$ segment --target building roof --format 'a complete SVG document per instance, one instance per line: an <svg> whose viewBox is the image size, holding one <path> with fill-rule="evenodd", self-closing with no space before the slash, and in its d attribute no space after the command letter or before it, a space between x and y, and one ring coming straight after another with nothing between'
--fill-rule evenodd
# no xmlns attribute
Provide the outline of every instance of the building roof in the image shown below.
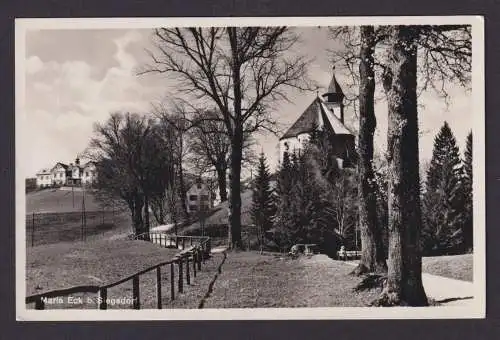
<svg viewBox="0 0 500 340"><path fill-rule="evenodd" d="M45 168L43 169L42 169L35 174L38 175L42 175L49 174L51 173L51 169Z"/></svg>
<svg viewBox="0 0 500 340"><path fill-rule="evenodd" d="M329 84L327 92L324 94L336 94L344 96L343 92L339 84L336 79L335 74L333 74L332 77L330 84Z"/></svg>
<svg viewBox="0 0 500 340"><path fill-rule="evenodd" d="M59 165L63 167L63 168L67 170L68 169L68 165L67 165L63 163L60 162L56 163L52 169L53 169Z"/></svg>
<svg viewBox="0 0 500 340"><path fill-rule="evenodd" d="M313 101L286 132L280 139L292 138L304 133L309 133L313 131L314 126L321 127L325 122L332 129L335 134L345 134L354 135L335 115L325 104L324 100L317 96Z"/></svg>

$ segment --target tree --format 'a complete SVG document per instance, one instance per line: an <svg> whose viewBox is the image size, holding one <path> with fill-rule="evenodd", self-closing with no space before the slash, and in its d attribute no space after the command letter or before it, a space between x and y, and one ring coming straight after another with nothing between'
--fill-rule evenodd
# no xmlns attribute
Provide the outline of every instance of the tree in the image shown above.
<svg viewBox="0 0 500 340"><path fill-rule="evenodd" d="M422 234L422 246L424 254L431 255L437 255L450 252L456 252L463 243L462 229L464 225L464 202L462 180L462 169L459 151L455 138L447 122L446 121L435 138L432 159L427 174L426 189L423 198L424 220Z"/></svg>
<svg viewBox="0 0 500 340"><path fill-rule="evenodd" d="M359 101L359 123L358 146L358 171L359 179L358 183L359 209L359 225L361 233L362 252L359 264L353 273L358 275L370 272L386 272L387 268L385 258L385 253L382 238L381 228L378 223L377 210L377 184L374 176L373 163L373 157L374 147L373 138L376 126L376 120L374 106L375 83L374 60L374 54L377 38L373 26L362 26L360 29L361 39L359 73L360 78Z"/></svg>
<svg viewBox="0 0 500 340"><path fill-rule="evenodd" d="M253 185L252 205L251 212L253 222L258 229L259 240L261 251L264 243L264 236L272 226L273 222L273 217L275 213L275 205L273 192L270 181L271 177L264 153L262 151L259 158L259 163L256 176Z"/></svg>
<svg viewBox="0 0 500 340"><path fill-rule="evenodd" d="M178 91L193 95L193 100L204 106L209 102L216 104L218 116L216 120L223 122L225 130L231 141L230 171L229 220L233 248L242 248L241 233L241 209L240 180L243 153L244 137L262 129L273 129L273 121L270 116L270 107L278 101L286 98L285 87L306 89L306 62L300 57L285 58L284 53L290 49L298 38L285 27L211 27L207 28L157 28L154 33L157 50L156 54L151 52L152 65L146 67L145 72L167 73L177 77L179 81Z"/></svg>
<svg viewBox="0 0 500 340"><path fill-rule="evenodd" d="M189 142L190 146L191 162L198 171L200 176L208 171L213 170L216 175L221 202L227 201L227 171L229 167L231 142L229 137L224 131L224 124L217 120L218 115L212 111L207 111L202 114L200 123L194 128L191 131ZM253 165L254 155L251 148L252 144L250 136L246 136L243 146L243 164L247 163Z"/></svg>
<svg viewBox="0 0 500 340"><path fill-rule="evenodd" d="M97 188L113 197L119 197L125 201L130 209L136 234L148 232L150 227L149 209L151 200L157 195L161 195L172 174L169 170L173 160L172 154L168 152L160 138L160 130L155 122L137 114L127 114L115 113L103 124L95 124L95 135L92 139L90 145L92 156L96 163L97 170L99 174Z"/></svg>
<svg viewBox="0 0 500 340"><path fill-rule="evenodd" d="M473 164L472 141L472 132L470 132L467 137L466 144L466 148L464 154L463 167L464 171L463 182L464 202L465 209L465 219L464 223L463 232L464 245L466 250L473 250Z"/></svg>
<svg viewBox="0 0 500 340"><path fill-rule="evenodd" d="M388 103L388 149L387 153L388 169L389 240L388 273L386 284L380 297L374 304L389 306L394 305L426 306L428 302L422 283L420 246L419 242L421 220L418 135L417 98L417 44L418 32L416 28L411 26L393 26L390 31L388 55L383 84Z"/></svg>

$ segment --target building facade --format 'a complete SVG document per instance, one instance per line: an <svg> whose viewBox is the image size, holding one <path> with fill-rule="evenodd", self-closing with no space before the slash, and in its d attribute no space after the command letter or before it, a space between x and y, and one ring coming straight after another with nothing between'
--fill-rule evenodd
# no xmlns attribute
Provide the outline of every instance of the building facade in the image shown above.
<svg viewBox="0 0 500 340"><path fill-rule="evenodd" d="M197 180L189 189L186 194L186 204L188 213L192 214L202 212L206 212L210 211L213 207L213 200L212 193L210 189L207 184L200 180Z"/></svg>
<svg viewBox="0 0 500 340"><path fill-rule="evenodd" d="M96 182L97 176L96 168L94 162L89 162L82 166L79 158L76 158L75 163L66 164L59 162L50 169L43 169L36 174L36 179L37 187L41 188L57 186L66 186L64 185L72 186L91 185Z"/></svg>
<svg viewBox="0 0 500 340"><path fill-rule="evenodd" d="M319 94L279 140L280 164L283 160L283 157L286 152L299 154L309 140L311 133L314 129L328 131L331 138L331 142L340 168L349 167L353 165L355 157L355 136L344 124L344 95L342 90L336 79L335 74L333 75L327 91L320 98Z"/></svg>

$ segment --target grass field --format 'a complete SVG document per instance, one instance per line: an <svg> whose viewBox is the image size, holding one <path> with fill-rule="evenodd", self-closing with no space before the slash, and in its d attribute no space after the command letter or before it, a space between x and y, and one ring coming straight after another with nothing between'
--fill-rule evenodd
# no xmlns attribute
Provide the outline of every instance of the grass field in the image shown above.
<svg viewBox="0 0 500 340"><path fill-rule="evenodd" d="M422 271L426 273L466 281L473 281L473 254L465 254L463 255L446 256L426 257L422 258Z"/></svg>
<svg viewBox="0 0 500 340"><path fill-rule="evenodd" d="M258 308L295 307L314 307L365 306L379 295L380 291L376 289L359 293L354 293L353 289L359 282L359 278L347 275L352 271L353 267L338 261L333 261L324 255L316 255L310 258L301 258L294 260L273 255L263 255L253 252L246 252L236 253L230 252L222 268L222 273L215 283L213 292L206 302L205 308Z"/></svg>
<svg viewBox="0 0 500 340"><path fill-rule="evenodd" d="M85 209L88 211L98 211L103 210L95 199L93 194L89 191L84 192L77 190L73 191L69 190L51 189L45 189L26 194L26 214L37 213L43 213L56 212L60 213L67 212L77 212L82 210L82 201L85 194Z"/></svg>

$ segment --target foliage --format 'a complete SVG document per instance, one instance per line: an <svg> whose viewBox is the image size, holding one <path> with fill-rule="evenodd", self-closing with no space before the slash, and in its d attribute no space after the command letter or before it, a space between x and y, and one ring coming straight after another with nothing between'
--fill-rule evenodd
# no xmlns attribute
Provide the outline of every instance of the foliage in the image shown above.
<svg viewBox="0 0 500 340"><path fill-rule="evenodd" d="M421 241L424 254L439 254L457 251L464 243L462 229L464 225L464 200L461 180L463 171L458 147L454 136L446 121L435 138L432 159L427 174L426 189L423 196L424 224Z"/></svg>
<svg viewBox="0 0 500 340"><path fill-rule="evenodd" d="M275 220L276 237L284 248L297 243L316 243L327 253L333 255L342 242L350 249L354 249L357 241L355 237L357 218L357 192L354 171L347 169L339 169L330 138L329 133L315 129L309 142L302 153L289 155L285 150L282 164L278 173L277 194L277 210Z"/></svg>
<svg viewBox="0 0 500 340"><path fill-rule="evenodd" d="M258 231L260 245L262 246L264 242L264 236L272 226L273 222L273 217L275 213L275 203L273 191L271 187L271 176L264 153L262 152L259 158L259 163L256 176L253 185L253 189L251 213L253 223L257 227Z"/></svg>
<svg viewBox="0 0 500 340"><path fill-rule="evenodd" d="M463 184L464 204L464 219L463 232L464 246L466 250L472 250L473 246L473 168L472 137L472 132L470 132L467 137L463 163L464 174L462 180Z"/></svg>

